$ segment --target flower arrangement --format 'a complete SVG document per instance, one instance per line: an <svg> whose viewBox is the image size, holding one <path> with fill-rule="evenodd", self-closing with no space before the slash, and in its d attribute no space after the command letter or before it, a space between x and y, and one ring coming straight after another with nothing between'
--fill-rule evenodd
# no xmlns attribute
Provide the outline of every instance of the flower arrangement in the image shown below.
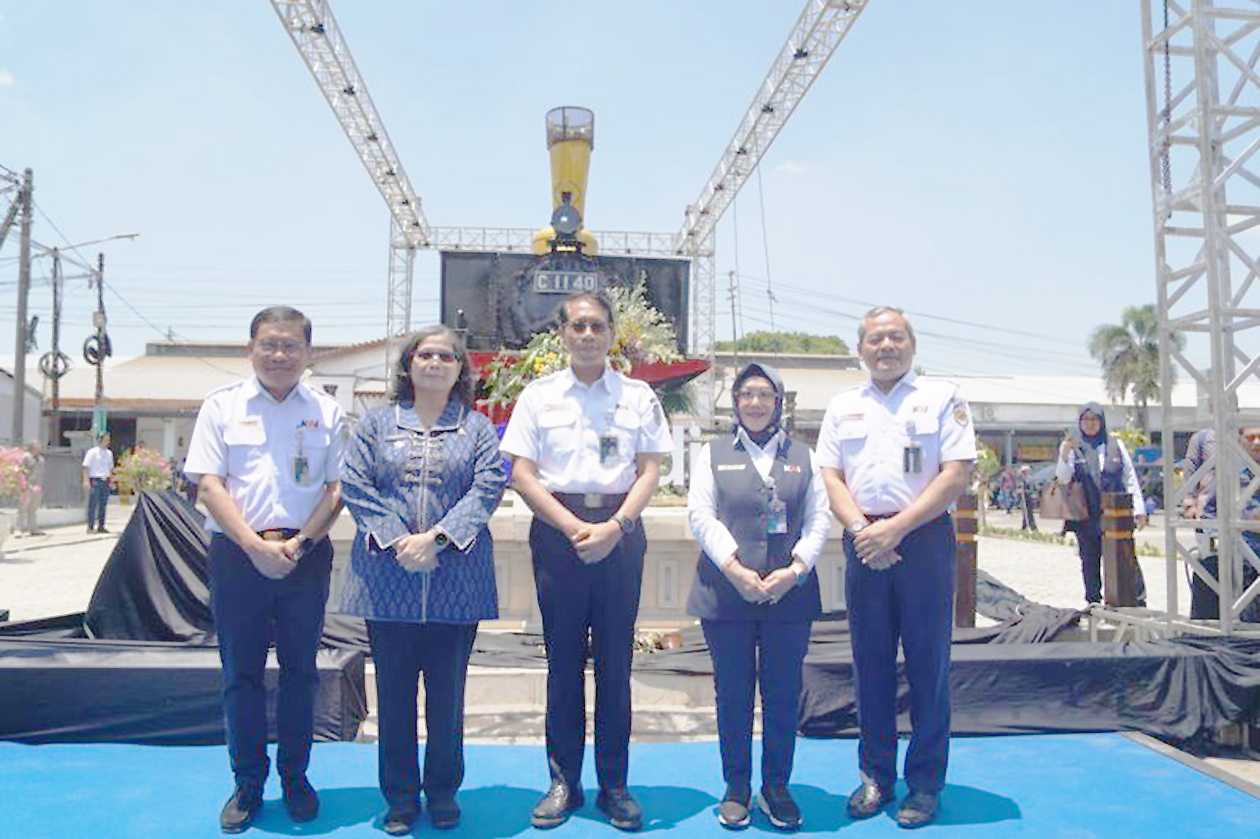
<svg viewBox="0 0 1260 839"><path fill-rule="evenodd" d="M170 486L170 466L168 460L155 450L139 445L123 455L114 471L113 476L121 493L136 493L147 490L159 490Z"/></svg>
<svg viewBox="0 0 1260 839"><path fill-rule="evenodd" d="M613 305L616 336L609 355L610 364L621 372L628 373L635 364L680 361L675 330L668 318L648 302L643 283L630 287L609 287L606 292ZM536 334L521 351L500 351L486 368L486 403L494 408L513 404L528 382L569 366L569 356L558 331L550 330Z"/></svg>
<svg viewBox="0 0 1260 839"><path fill-rule="evenodd" d="M8 498L17 499L25 492L28 482L28 472L27 453L22 447L0 447L0 498Z"/></svg>

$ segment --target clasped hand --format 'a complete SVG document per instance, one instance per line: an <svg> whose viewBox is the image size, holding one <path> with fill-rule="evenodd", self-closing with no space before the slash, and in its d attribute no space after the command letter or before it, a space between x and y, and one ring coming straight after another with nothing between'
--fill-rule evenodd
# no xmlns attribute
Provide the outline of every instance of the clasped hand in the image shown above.
<svg viewBox="0 0 1260 839"><path fill-rule="evenodd" d="M406 570L413 573L428 572L435 570L439 564L438 553L435 542L436 534L430 531L425 533L411 534L401 539L394 545L396 561Z"/></svg>
<svg viewBox="0 0 1260 839"><path fill-rule="evenodd" d="M258 537L257 543L246 549L246 553L257 570L264 576L270 579L281 579L287 576L297 567L297 539L292 539L282 542L268 541Z"/></svg>
<svg viewBox="0 0 1260 839"><path fill-rule="evenodd" d="M866 526L854 536L854 549L862 563L872 570L885 570L900 561L901 557L896 550L905 534L894 519L882 519Z"/></svg>
<svg viewBox="0 0 1260 839"><path fill-rule="evenodd" d="M581 522L581 526L571 532L569 538L580 560L586 564L594 564L606 558L618 544L622 536L622 529L616 521L611 520L600 523L591 523Z"/></svg>
<svg viewBox="0 0 1260 839"><path fill-rule="evenodd" d="M797 577L794 571L789 567L777 569L763 578L756 572L740 563L737 557L733 556L724 568L724 573L744 600L752 604L776 603L796 585Z"/></svg>

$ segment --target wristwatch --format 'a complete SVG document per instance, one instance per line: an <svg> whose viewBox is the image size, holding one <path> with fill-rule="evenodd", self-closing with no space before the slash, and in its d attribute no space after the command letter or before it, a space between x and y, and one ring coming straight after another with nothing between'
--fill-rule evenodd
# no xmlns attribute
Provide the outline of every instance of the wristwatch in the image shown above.
<svg viewBox="0 0 1260 839"><path fill-rule="evenodd" d="M634 531L635 523L633 519L618 514L612 517L612 521L616 522L623 534L629 534Z"/></svg>
<svg viewBox="0 0 1260 839"><path fill-rule="evenodd" d="M854 525L845 527L850 534L855 536L863 530L869 525L869 522L863 521Z"/></svg>
<svg viewBox="0 0 1260 839"><path fill-rule="evenodd" d="M434 538L434 544L439 549L444 549L449 545L450 540L447 534L442 531L436 531Z"/></svg>
<svg viewBox="0 0 1260 839"><path fill-rule="evenodd" d="M304 554L312 542L312 539L307 535L299 533L294 537L297 542L297 548L296 555L299 559Z"/></svg>

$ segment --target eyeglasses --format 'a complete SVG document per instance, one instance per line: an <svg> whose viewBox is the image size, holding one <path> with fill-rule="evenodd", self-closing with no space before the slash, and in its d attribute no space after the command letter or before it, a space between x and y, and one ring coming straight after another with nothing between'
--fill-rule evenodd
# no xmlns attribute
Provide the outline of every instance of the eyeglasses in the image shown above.
<svg viewBox="0 0 1260 839"><path fill-rule="evenodd" d="M746 403L750 403L758 401L769 403L774 403L777 399L777 395L773 390L755 389L742 389L736 392L736 397L739 402Z"/></svg>
<svg viewBox="0 0 1260 839"><path fill-rule="evenodd" d="M603 321L581 320L568 322L566 326L576 333L581 334L585 332L589 332L595 335L601 335L608 331L610 325Z"/></svg>
<svg viewBox="0 0 1260 839"><path fill-rule="evenodd" d="M453 363L459 360L459 356L452 352L447 351L425 350L417 350L414 355L414 359L418 361L429 361L438 360L444 363Z"/></svg>
<svg viewBox="0 0 1260 839"><path fill-rule="evenodd" d="M294 356L299 354L306 349L306 344L295 341L281 341L266 340L256 343L255 347L263 353L269 355L282 354L288 356Z"/></svg>

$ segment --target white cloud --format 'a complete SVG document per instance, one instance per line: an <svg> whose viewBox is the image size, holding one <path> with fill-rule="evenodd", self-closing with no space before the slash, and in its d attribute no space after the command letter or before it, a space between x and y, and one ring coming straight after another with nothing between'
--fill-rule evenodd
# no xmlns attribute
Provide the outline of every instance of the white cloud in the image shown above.
<svg viewBox="0 0 1260 839"><path fill-rule="evenodd" d="M4 68L0 68L0 88L11 87L16 84L16 79L13 73Z"/></svg>
<svg viewBox="0 0 1260 839"><path fill-rule="evenodd" d="M806 173L809 167L802 162L790 159L776 165L773 170L775 174L781 174L791 176L798 176Z"/></svg>

